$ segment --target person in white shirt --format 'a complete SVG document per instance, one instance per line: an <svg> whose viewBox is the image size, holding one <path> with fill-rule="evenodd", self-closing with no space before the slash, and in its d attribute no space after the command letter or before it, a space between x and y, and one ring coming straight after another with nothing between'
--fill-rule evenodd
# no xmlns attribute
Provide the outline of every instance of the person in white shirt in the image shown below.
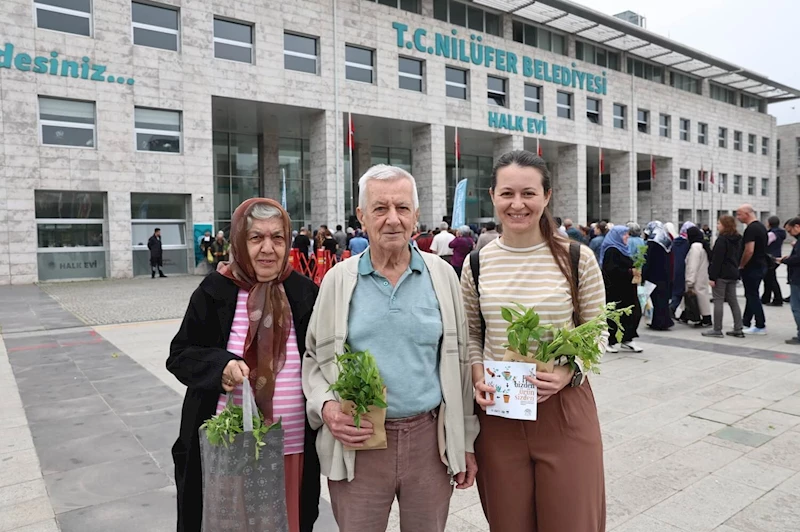
<svg viewBox="0 0 800 532"><path fill-rule="evenodd" d="M455 236L448 231L449 226L448 223L443 221L440 225L440 231L433 239L431 246L431 252L435 253L449 264L452 258L453 249L448 246L450 242L455 239Z"/></svg>

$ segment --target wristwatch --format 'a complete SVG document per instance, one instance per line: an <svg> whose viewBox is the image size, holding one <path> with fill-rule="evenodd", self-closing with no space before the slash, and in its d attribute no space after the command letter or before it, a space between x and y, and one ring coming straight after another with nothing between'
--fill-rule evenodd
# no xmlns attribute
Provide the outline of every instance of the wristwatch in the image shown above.
<svg viewBox="0 0 800 532"><path fill-rule="evenodd" d="M570 385L572 387L577 387L582 384L583 376L582 372L578 364L576 362L575 366L575 370Z"/></svg>

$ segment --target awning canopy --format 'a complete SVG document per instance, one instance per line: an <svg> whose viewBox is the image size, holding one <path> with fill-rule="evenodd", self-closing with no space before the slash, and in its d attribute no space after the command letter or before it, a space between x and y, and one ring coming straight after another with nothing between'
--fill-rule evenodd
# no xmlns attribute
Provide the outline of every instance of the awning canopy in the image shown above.
<svg viewBox="0 0 800 532"><path fill-rule="evenodd" d="M771 80L767 77L684 45L617 18L565 0L472 0L477 4L535 22L563 33L571 34L581 39L624 52L696 77L713 80L714 83L762 98L770 104L800 98L800 90Z"/></svg>

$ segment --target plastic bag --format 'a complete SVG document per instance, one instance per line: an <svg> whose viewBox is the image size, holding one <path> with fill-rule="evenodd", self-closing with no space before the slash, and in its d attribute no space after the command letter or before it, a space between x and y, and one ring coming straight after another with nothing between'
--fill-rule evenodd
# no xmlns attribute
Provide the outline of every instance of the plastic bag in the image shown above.
<svg viewBox="0 0 800 532"><path fill-rule="evenodd" d="M282 429L271 429L264 436L259 459L255 459L255 439L252 432L253 428L252 416L258 412L249 382L245 379L243 387L243 418L244 432L235 436L234 441L226 446L214 446L209 442L204 429L200 429L200 438L203 498L202 532L288 532L288 522L285 495L284 464L284 433ZM233 394L228 395L228 406L232 405Z"/></svg>

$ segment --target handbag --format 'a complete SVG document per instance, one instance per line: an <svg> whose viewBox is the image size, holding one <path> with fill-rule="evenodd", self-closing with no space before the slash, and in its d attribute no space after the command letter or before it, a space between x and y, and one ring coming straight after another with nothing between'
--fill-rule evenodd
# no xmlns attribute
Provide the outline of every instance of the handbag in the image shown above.
<svg viewBox="0 0 800 532"><path fill-rule="evenodd" d="M698 298L696 293L692 290L687 290L684 295L683 302L684 300L684 311L680 318L688 321L697 322L701 321L701 317Z"/></svg>
<svg viewBox="0 0 800 532"><path fill-rule="evenodd" d="M214 263L214 256L212 252L211 248L210 246L207 250L207 261L210 263Z"/></svg>

